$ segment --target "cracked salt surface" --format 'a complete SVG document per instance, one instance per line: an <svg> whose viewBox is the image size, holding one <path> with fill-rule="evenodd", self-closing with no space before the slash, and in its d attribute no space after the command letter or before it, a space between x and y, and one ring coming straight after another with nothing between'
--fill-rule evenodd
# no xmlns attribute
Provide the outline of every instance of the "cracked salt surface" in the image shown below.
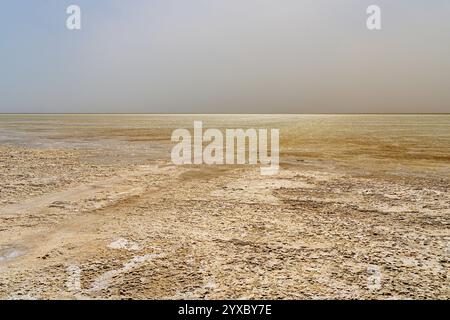
<svg viewBox="0 0 450 320"><path fill-rule="evenodd" d="M137 251L141 250L141 248L137 243L126 239L120 238L119 238L108 245L108 248L113 249L124 249L130 251Z"/></svg>
<svg viewBox="0 0 450 320"><path fill-rule="evenodd" d="M5 248L7 249L0 250L0 263L12 260L24 254L23 253L21 250L20 250L13 248Z"/></svg>
<svg viewBox="0 0 450 320"><path fill-rule="evenodd" d="M109 287L112 280L116 276L130 271L146 262L147 262L153 259L165 256L165 253L160 253L156 254L148 254L141 256L137 256L132 259L124 264L122 268L116 270L112 270L105 273L98 277L93 283L91 287L88 291L91 292L98 292L105 289Z"/></svg>

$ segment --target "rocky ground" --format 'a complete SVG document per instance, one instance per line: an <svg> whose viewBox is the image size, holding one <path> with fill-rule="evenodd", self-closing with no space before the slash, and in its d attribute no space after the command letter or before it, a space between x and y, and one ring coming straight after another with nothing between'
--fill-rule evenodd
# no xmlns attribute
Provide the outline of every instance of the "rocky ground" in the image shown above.
<svg viewBox="0 0 450 320"><path fill-rule="evenodd" d="M241 298L302 299L335 298L393 299L426 298L449 299L450 209L450 174L418 175L407 170L394 174L358 170L325 162L283 160L280 175L261 177L259 167L243 166L213 167L179 167L160 161L150 161L132 165L94 164L86 160L86 154L79 150L48 150L3 146L0 155L0 299L129 299Z"/></svg>

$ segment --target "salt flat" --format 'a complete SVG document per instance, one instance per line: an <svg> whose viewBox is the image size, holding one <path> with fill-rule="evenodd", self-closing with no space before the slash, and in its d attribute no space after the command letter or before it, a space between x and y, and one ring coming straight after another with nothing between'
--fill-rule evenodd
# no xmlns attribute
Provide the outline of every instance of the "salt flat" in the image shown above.
<svg viewBox="0 0 450 320"><path fill-rule="evenodd" d="M31 299L190 298L381 298L450 298L448 289L450 237L450 115L392 115L216 115L0 115L0 297L6 299L27 298ZM202 120L205 126L220 128L280 128L281 166L278 176L260 176L259 166L234 165L222 166L175 166L170 163L170 133L175 128L190 128L193 120Z"/></svg>

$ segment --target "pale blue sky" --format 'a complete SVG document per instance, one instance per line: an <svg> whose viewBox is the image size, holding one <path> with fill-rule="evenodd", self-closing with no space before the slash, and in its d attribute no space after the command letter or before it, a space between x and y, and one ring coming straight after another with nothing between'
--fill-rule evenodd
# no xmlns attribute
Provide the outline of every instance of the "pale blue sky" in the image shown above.
<svg viewBox="0 0 450 320"><path fill-rule="evenodd" d="M421 1L415 0L306 0L135 0L131 1L109 0L0 0L0 112L135 112L216 113L415 112L450 112L450 0ZM377 33L366 30L366 7L377 3L382 9L383 29ZM76 4L82 8L82 31L69 31L65 28L66 6Z"/></svg>

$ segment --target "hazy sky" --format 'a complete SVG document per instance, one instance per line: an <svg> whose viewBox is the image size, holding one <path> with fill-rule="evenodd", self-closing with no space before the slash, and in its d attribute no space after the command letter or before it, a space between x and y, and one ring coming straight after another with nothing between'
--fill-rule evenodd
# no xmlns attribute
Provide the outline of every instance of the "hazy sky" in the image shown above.
<svg viewBox="0 0 450 320"><path fill-rule="evenodd" d="M270 113L409 112L450 112L450 0L306 0L70 0L0 0L0 112L82 112ZM66 6L76 4L82 8L82 31L70 31L65 28ZM369 31L366 27L366 8L371 4L378 4L382 10L382 31Z"/></svg>

